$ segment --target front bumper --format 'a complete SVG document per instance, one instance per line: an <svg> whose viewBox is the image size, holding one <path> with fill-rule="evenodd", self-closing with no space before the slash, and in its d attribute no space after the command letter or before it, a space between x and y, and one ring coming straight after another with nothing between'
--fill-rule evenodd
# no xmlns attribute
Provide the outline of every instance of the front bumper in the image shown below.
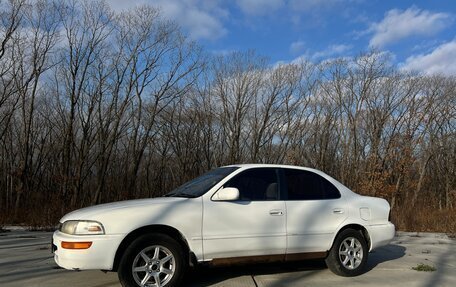
<svg viewBox="0 0 456 287"><path fill-rule="evenodd" d="M54 252L54 259L57 265L66 269L81 270L93 269L108 270L112 270L116 252L124 236L123 234L113 235L76 236L63 233L59 231L55 231L53 235L53 249L57 249ZM89 241L93 244L87 249L81 249L77 250L73 249L65 249L61 247L61 241L74 242Z"/></svg>
<svg viewBox="0 0 456 287"><path fill-rule="evenodd" d="M373 225L367 226L367 230L370 236L370 251L378 247L380 247L389 244L390 241L394 238L395 234L395 226L391 222L385 223L387 224Z"/></svg>

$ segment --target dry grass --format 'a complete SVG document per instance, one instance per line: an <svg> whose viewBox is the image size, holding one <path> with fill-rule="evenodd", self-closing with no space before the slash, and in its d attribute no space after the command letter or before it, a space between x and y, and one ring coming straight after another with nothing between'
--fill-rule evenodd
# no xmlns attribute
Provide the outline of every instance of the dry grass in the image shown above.
<svg viewBox="0 0 456 287"><path fill-rule="evenodd" d="M395 225L397 230L405 231L424 232L439 232L446 233L452 236L456 235L456 210L449 210L445 209L441 210L434 208L421 206L423 207L407 208L397 208L392 211L392 220Z"/></svg>
<svg viewBox="0 0 456 287"><path fill-rule="evenodd" d="M418 271L431 272L436 271L436 268L433 266L432 266L425 264L419 263L416 267L412 267L412 269Z"/></svg>

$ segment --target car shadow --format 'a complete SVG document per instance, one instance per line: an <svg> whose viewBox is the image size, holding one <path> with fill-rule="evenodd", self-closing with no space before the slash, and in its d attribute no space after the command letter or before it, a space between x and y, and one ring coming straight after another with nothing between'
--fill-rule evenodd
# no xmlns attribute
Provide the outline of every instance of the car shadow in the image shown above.
<svg viewBox="0 0 456 287"><path fill-rule="evenodd" d="M390 244L376 249L370 253L369 252L369 256L367 264L366 272L368 272L373 269L378 265L381 263L398 259L404 257L406 254L406 248L403 246L398 245L394 244Z"/></svg>
<svg viewBox="0 0 456 287"><path fill-rule="evenodd" d="M286 262L267 263L244 265L238 265L218 267L214 266L200 266L191 269L186 276L184 286L190 287L197 286L210 286L228 280L244 276L272 275L274 274L300 272L313 273L327 269L324 259L315 259L313 260ZM370 253L365 272L369 272L381 263L401 258L405 255L406 248L399 245L388 245L377 249Z"/></svg>
<svg viewBox="0 0 456 287"><path fill-rule="evenodd" d="M245 276L271 275L273 274L288 273L308 271L310 272L323 270L327 268L324 260L321 259L317 260L312 260L288 262L262 263L257 264L225 266L221 267L215 266L201 266L191 269L185 278L185 283L183 286L191 287L192 286L210 286L227 280Z"/></svg>

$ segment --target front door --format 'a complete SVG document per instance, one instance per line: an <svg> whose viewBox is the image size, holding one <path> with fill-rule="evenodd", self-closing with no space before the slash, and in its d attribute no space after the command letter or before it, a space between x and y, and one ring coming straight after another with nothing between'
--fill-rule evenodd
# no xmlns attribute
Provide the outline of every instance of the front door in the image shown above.
<svg viewBox="0 0 456 287"><path fill-rule="evenodd" d="M286 213L285 204L280 195L279 170L272 168L254 168L243 171L224 184L224 187L234 187L239 189L240 195L239 201L213 201L209 198L204 202L203 221L203 241L204 259L239 257L269 255L284 256L286 248Z"/></svg>

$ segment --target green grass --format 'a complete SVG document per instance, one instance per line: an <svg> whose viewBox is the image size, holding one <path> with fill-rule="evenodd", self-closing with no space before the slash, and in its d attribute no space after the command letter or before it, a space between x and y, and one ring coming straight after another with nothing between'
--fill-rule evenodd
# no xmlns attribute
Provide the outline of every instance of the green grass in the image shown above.
<svg viewBox="0 0 456 287"><path fill-rule="evenodd" d="M412 267L412 269L418 271L431 272L436 271L436 268L433 266L432 266L425 264L419 263L416 267Z"/></svg>

